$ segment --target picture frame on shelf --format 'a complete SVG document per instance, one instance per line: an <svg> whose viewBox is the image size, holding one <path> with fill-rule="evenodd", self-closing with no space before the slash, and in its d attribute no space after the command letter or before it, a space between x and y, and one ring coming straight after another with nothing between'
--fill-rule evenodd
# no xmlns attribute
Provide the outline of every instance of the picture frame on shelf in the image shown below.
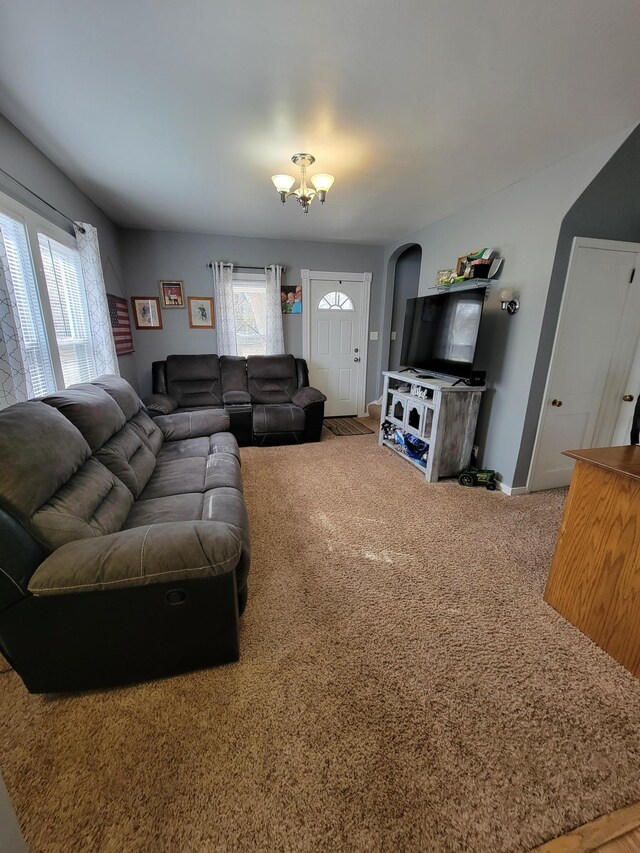
<svg viewBox="0 0 640 853"><path fill-rule="evenodd" d="M135 326L137 330L157 330L163 328L160 306L160 301L158 297L144 296L140 296L131 298Z"/></svg>
<svg viewBox="0 0 640 853"><path fill-rule="evenodd" d="M188 307L189 327L193 329L215 329L214 303L212 297L188 297Z"/></svg>
<svg viewBox="0 0 640 853"><path fill-rule="evenodd" d="M179 280L171 281L162 279L159 283L162 303L162 308L186 308L184 296L184 282Z"/></svg>

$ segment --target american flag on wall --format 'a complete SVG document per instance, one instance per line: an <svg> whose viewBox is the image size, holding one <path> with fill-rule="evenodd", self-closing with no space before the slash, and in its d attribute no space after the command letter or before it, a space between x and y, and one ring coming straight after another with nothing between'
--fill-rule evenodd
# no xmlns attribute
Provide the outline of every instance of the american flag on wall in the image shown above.
<svg viewBox="0 0 640 853"><path fill-rule="evenodd" d="M115 346L116 354L121 355L133 352L134 349L127 303L126 299L110 294L107 295L112 331Z"/></svg>

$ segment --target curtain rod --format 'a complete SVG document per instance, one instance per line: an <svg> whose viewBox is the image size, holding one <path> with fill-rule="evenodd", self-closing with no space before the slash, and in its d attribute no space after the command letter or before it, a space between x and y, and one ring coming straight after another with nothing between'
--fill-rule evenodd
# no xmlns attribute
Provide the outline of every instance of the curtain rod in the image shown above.
<svg viewBox="0 0 640 853"><path fill-rule="evenodd" d="M257 270L264 271L265 267L245 265L239 264L233 264L234 268L245 270ZM208 262L206 266L211 269L213 268L213 262ZM286 272L286 267L282 267L282 272Z"/></svg>
<svg viewBox="0 0 640 853"><path fill-rule="evenodd" d="M12 175L0 167L0 173L16 183L18 185L65 219L75 228L77 223L72 219L28 187ZM82 233L85 233L85 229L78 226L78 230Z"/></svg>

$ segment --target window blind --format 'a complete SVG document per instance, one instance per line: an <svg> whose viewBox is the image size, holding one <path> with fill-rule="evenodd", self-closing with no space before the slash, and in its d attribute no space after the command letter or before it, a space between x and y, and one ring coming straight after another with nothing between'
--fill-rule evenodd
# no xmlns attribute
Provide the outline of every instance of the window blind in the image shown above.
<svg viewBox="0 0 640 853"><path fill-rule="evenodd" d="M77 251L69 248L39 232L38 239L43 265L65 386L80 382L88 382L97 374L91 338L90 324L83 278Z"/></svg>
<svg viewBox="0 0 640 853"><path fill-rule="evenodd" d="M56 385L33 267L26 231L24 223L0 211L0 227L6 252L24 343L29 382L32 396L42 396L56 391Z"/></svg>

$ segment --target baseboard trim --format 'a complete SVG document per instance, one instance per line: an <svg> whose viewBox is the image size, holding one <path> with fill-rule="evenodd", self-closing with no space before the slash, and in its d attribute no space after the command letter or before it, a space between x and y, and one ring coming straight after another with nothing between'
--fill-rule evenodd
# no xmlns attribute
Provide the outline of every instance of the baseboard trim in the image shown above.
<svg viewBox="0 0 640 853"><path fill-rule="evenodd" d="M517 496L529 493L526 486L520 487L513 487L506 484L501 481L496 481L497 486L500 491L510 496Z"/></svg>

